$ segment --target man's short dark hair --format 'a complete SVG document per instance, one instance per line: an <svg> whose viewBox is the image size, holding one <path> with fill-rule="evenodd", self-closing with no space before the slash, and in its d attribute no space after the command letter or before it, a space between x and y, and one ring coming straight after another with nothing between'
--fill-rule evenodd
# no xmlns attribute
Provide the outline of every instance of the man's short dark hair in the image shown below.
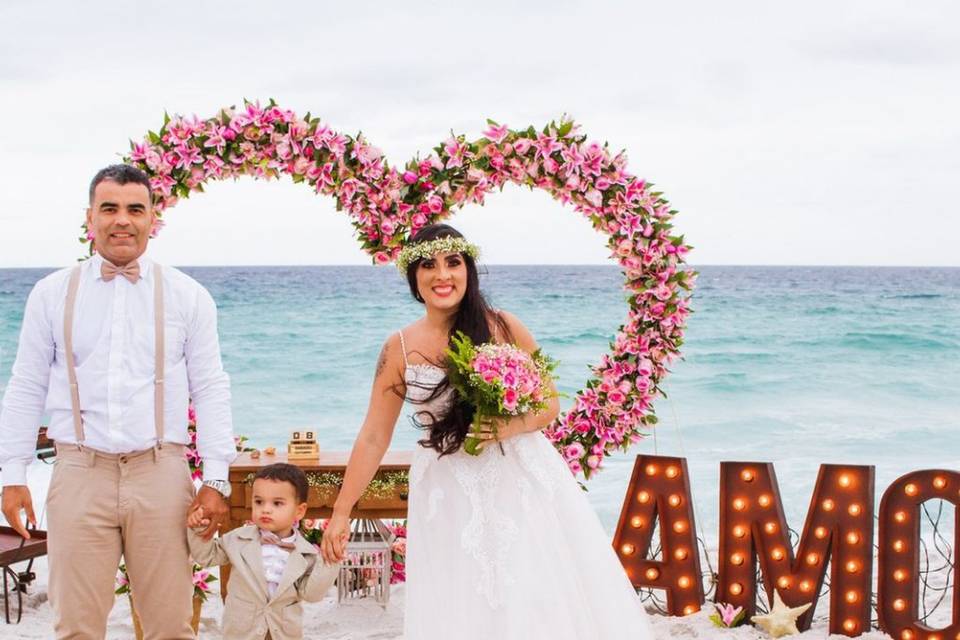
<svg viewBox="0 0 960 640"><path fill-rule="evenodd" d="M294 465L286 463L275 463L260 469L255 475L254 480L259 479L264 479L291 483L295 489L298 500L301 503L307 502L309 486L306 476L300 468Z"/></svg>
<svg viewBox="0 0 960 640"><path fill-rule="evenodd" d="M90 184L89 193L89 200L92 205L96 186L102 182L110 180L120 185L131 183L141 184L147 188L148 196L151 200L153 195L149 178L145 172L136 167L125 164L114 164L106 167L97 172Z"/></svg>

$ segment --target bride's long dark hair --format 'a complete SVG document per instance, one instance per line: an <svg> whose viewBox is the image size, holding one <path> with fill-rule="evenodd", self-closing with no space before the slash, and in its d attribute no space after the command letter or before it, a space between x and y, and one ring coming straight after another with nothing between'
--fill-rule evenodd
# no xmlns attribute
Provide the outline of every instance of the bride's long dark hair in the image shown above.
<svg viewBox="0 0 960 640"><path fill-rule="evenodd" d="M466 290L456 312L449 335L453 337L458 331L465 334L477 345L491 341L490 321L495 322L500 335L511 339L509 330L504 320L487 302L479 287L479 276L475 260L469 255L461 254L467 269ZM419 441L420 446L435 449L441 456L453 453L460 449L465 439L474 416L474 408L454 395L455 399L442 413L436 414L425 410L417 412L414 422L427 432L427 436ZM411 240L412 244L450 237L464 238L460 232L447 224L433 224L420 229ZM422 260L416 260L407 267L406 274L411 293L415 299L423 304L424 300L417 287L417 271ZM449 379L445 377L421 403L427 403L444 394L450 388ZM444 368L445 362L433 363Z"/></svg>

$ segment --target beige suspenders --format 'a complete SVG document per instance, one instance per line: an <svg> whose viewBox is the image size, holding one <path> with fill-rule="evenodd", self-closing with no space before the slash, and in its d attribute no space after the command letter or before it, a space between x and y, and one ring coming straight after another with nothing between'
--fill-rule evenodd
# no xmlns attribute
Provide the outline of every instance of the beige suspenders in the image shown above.
<svg viewBox="0 0 960 640"><path fill-rule="evenodd" d="M70 277L64 311L64 344L66 356L66 363L71 396L73 419L77 445L81 450L84 441L83 430L80 408L79 392L76 375L74 356L72 334L74 311L81 272L81 266L77 265L72 271Z"/></svg>
<svg viewBox="0 0 960 640"><path fill-rule="evenodd" d="M156 444L157 448L162 448L164 432L164 379L165 351L164 330L165 324L163 286L163 280L159 265L153 264L154 292L155 358L155 409L154 413L155 421Z"/></svg>
<svg viewBox="0 0 960 640"><path fill-rule="evenodd" d="M73 347L73 322L82 266L78 265L71 271L64 312L64 344L76 442L78 447L82 450L85 439L80 406L80 400ZM160 266L153 263L154 273L155 365L155 427L157 448L162 448L164 432L164 365L165 361L164 344L164 314L163 281Z"/></svg>

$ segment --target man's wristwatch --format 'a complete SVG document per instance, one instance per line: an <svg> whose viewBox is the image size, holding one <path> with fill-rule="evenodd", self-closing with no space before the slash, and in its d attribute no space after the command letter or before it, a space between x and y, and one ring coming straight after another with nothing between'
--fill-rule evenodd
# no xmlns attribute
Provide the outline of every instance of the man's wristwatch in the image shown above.
<svg viewBox="0 0 960 640"><path fill-rule="evenodd" d="M222 495L224 499L229 499L231 492L231 485L228 481L222 480L204 480L201 485L210 487Z"/></svg>

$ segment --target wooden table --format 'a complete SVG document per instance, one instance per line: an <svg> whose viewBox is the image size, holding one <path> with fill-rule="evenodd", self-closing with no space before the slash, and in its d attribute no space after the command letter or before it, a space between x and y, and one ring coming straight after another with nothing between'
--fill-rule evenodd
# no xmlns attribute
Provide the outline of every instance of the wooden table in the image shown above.
<svg viewBox="0 0 960 640"><path fill-rule="evenodd" d="M250 518L252 507L251 483L247 480L263 467L280 462L291 462L307 473L314 472L343 475L351 452L334 451L320 453L319 458L288 461L286 452L279 452L274 455L261 454L259 458L251 458L249 453L241 453L230 466L229 477L231 491L229 519L222 533L241 526ZM351 513L351 519L376 519L405 518L407 514L406 493L381 499L360 500ZM308 497L307 519L329 518L332 514L332 508L339 490L321 490L311 485ZM412 458L412 451L388 451L381 463L377 473L408 472ZM224 565L221 570L221 595L225 597L230 565Z"/></svg>

